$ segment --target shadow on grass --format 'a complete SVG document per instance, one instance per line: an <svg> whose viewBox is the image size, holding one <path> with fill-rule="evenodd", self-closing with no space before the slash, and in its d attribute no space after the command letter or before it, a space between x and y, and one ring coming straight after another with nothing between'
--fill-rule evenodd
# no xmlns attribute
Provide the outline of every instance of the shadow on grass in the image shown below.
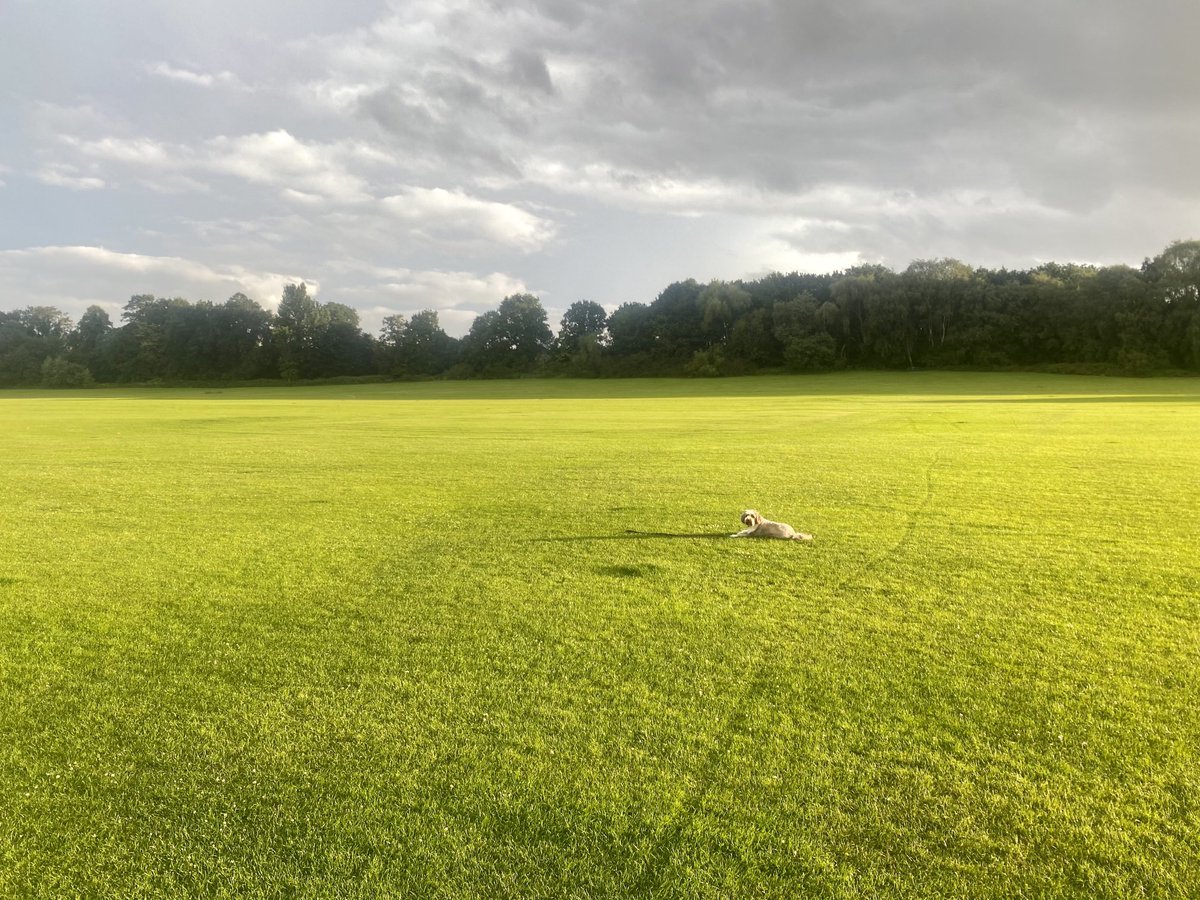
<svg viewBox="0 0 1200 900"><path fill-rule="evenodd" d="M915 402L934 404L1065 404L1114 403L1193 403L1200 402L1200 395L1196 394L1180 393L1178 394L1157 394L1087 395L1052 397L1032 397L942 398L920 399Z"/></svg>
<svg viewBox="0 0 1200 900"><path fill-rule="evenodd" d="M535 538L532 542L563 542L567 543L606 540L682 539L723 539L731 537L729 532L711 533L686 533L648 532L632 530L627 530L623 533L599 535L577 535Z"/></svg>
<svg viewBox="0 0 1200 900"><path fill-rule="evenodd" d="M962 402L961 395L985 395L972 402L1000 402L1030 394L1075 391L1085 396L1097 393L1092 402L1113 402L1141 398L1154 403L1197 397L1196 375L1168 376L1154 379L1151 387L1142 379L1039 372L998 372L863 370L829 373L762 374L710 379L678 377L606 378L579 379L550 377L452 380L438 378L391 382L377 377L291 383L274 380L211 383L201 382L153 385L97 385L84 389L68 390L27 387L0 390L0 400L53 397L66 399L103 398L180 400L253 399L279 399L413 401L471 400L475 401L604 399L609 400L723 398L733 400L782 397L826 400L923 395L946 398L929 402ZM1080 398L1049 398L1044 402L1077 402ZM1156 390L1154 395L1140 393L1144 390ZM1126 386L1128 394L1115 395ZM1035 397L1025 402L1043 402Z"/></svg>

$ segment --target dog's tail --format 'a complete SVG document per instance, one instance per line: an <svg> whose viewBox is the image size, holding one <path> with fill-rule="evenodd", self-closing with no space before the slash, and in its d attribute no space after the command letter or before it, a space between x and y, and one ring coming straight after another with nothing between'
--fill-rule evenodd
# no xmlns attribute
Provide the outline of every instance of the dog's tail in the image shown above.
<svg viewBox="0 0 1200 900"><path fill-rule="evenodd" d="M790 539L800 541L812 541L814 537L812 534L800 532L796 532Z"/></svg>

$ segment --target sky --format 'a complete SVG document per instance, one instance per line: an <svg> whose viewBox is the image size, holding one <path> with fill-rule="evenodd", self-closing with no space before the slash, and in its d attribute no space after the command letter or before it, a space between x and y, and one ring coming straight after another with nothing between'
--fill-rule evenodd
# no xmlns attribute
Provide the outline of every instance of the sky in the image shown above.
<svg viewBox="0 0 1200 900"><path fill-rule="evenodd" d="M373 334L385 316L436 308L447 332L461 336L476 316L517 291L539 295L554 327L573 301L649 302L672 281L755 278L772 271L826 272L876 262L901 270L915 259L954 257L977 266L1027 268L1048 261L1138 265L1177 239L1200 238L1200 4L1193 0L835 0L495 0L209 0L193 4L137 0L0 0L0 310L52 304L77 319L91 303L105 307L116 324L130 295L145 294L221 302L238 291L273 309L286 283L304 281L320 300L350 304Z"/></svg>

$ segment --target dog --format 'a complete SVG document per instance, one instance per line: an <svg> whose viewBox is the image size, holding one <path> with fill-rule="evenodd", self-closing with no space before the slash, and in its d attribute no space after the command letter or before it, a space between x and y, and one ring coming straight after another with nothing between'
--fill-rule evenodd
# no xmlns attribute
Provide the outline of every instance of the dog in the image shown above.
<svg viewBox="0 0 1200 900"><path fill-rule="evenodd" d="M812 541L814 535L797 531L790 525L765 519L757 510L749 509L742 513L740 519L743 524L748 526L743 530L730 536L736 538L744 537L773 538L789 540Z"/></svg>

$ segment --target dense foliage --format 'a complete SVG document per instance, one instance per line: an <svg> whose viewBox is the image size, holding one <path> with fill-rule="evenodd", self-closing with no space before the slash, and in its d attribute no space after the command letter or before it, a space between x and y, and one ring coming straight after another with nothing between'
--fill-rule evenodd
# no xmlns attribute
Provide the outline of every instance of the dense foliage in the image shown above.
<svg viewBox="0 0 1200 900"><path fill-rule="evenodd" d="M33 306L0 314L0 384L82 385L92 381L113 382L329 378L347 376L502 376L533 372L580 375L721 374L854 368L1046 367L1131 374L1200 370L1200 241L1176 242L1138 269L1049 263L1023 271L974 269L954 259L918 260L899 273L876 264L829 274L772 274L753 281L671 284L650 303L626 303L609 315L596 302L577 301L566 312L554 337L539 299L526 293L505 298L497 309L479 315L461 341L446 335L434 310L386 318L379 338L363 333L355 309L310 297L304 284L288 285L274 314L240 292L222 304L137 295L126 304L118 327L100 306L91 306L76 324L54 307Z"/></svg>

